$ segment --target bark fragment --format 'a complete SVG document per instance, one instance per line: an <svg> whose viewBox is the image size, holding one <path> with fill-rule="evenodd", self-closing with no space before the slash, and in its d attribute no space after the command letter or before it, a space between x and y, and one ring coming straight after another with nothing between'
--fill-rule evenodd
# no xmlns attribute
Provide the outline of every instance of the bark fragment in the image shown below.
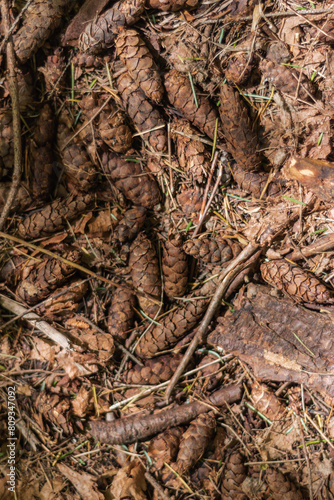
<svg viewBox="0 0 334 500"><path fill-rule="evenodd" d="M25 18L22 26L13 38L16 55L20 60L24 64L44 43L61 22L65 9L68 4L68 0L34 0L29 6L25 14Z"/></svg>
<svg viewBox="0 0 334 500"><path fill-rule="evenodd" d="M26 216L18 226L18 232L21 237L26 238L35 238L43 236L47 236L57 231L59 231L67 227L67 222L73 220L81 213L86 210L87 206L93 201L94 196L90 194L86 194L75 197L72 195L64 199L58 198L38 211Z"/></svg>
<svg viewBox="0 0 334 500"><path fill-rule="evenodd" d="M182 249L183 240L181 235L177 233L177 235L169 237L169 239L165 242L163 252L162 267L164 279L164 290L167 296L172 299L175 297L182 297L186 291L188 280L188 261L186 253Z"/></svg>
<svg viewBox="0 0 334 500"><path fill-rule="evenodd" d="M132 29L126 30L122 29L115 42L116 52L121 61L127 68L130 75L143 91L146 97L150 99L156 103L160 103L163 97L163 88L158 69L153 57L145 43L136 30Z"/></svg>
<svg viewBox="0 0 334 500"><path fill-rule="evenodd" d="M334 196L334 163L308 158L297 158L295 157L291 159L287 172L288 178L299 181L302 186L308 189L318 196L321 199L328 202L333 200Z"/></svg>
<svg viewBox="0 0 334 500"><path fill-rule="evenodd" d="M133 325L134 319L134 307L136 302L133 294L129 291L119 288L115 288L117 289L113 292L111 305L108 312L108 330L110 334L122 340L126 340L127 336Z"/></svg>
<svg viewBox="0 0 334 500"><path fill-rule="evenodd" d="M223 133L226 141L227 149L234 159L239 167L245 170L250 171L258 169L261 159L259 155L256 151L258 144L257 136L252 130L250 121L245 104L239 94L231 87L225 84L221 87L219 111L220 115Z"/></svg>
<svg viewBox="0 0 334 500"><path fill-rule="evenodd" d="M131 245L130 252L129 266L134 287L152 296L157 300L160 300L161 292L161 284L158 257L154 246L144 233L140 233ZM161 307L147 297L139 296L138 299L140 306L147 315L154 317Z"/></svg>
<svg viewBox="0 0 334 500"><path fill-rule="evenodd" d="M261 274L263 279L272 286L274 286L297 302L322 303L333 303L334 300L333 293L311 273L302 269L298 266L290 263L283 259L279 259L261 263Z"/></svg>
<svg viewBox="0 0 334 500"><path fill-rule="evenodd" d="M165 76L165 86L170 103L181 113L183 117L187 119L195 126L213 140L214 137L218 115L216 110L207 98L201 94L198 88L195 88L198 104L198 108L194 100L194 96L188 76L178 72L175 70L170 70ZM220 131L218 127L218 138L220 135Z"/></svg>
<svg viewBox="0 0 334 500"><path fill-rule="evenodd" d="M103 156L102 161L105 173L110 176L111 180L115 183L116 187L131 201L136 205L147 208L153 208L160 200L160 194L158 186L153 176L149 173L143 170L140 164L134 159L127 158L125 159L112 153L105 153Z"/></svg>

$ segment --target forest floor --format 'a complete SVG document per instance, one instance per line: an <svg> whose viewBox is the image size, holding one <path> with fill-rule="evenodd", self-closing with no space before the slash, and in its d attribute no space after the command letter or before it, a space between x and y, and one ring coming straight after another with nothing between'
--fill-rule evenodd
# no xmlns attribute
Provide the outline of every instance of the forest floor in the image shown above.
<svg viewBox="0 0 334 500"><path fill-rule="evenodd" d="M53 500L280 499L334 499L334 92L334 1L287 0L145 0L99 1L1 0L0 83L0 498Z"/></svg>

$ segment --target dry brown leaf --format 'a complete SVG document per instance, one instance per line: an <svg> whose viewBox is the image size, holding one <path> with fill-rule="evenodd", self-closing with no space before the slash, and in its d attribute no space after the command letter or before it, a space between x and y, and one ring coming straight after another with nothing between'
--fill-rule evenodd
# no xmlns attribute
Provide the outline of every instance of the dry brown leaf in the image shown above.
<svg viewBox="0 0 334 500"><path fill-rule="evenodd" d="M69 467L63 464L57 464L58 469L73 485L83 500L104 500L104 496L102 493L97 491L96 483L97 479L93 476L89 474L84 472L80 474Z"/></svg>

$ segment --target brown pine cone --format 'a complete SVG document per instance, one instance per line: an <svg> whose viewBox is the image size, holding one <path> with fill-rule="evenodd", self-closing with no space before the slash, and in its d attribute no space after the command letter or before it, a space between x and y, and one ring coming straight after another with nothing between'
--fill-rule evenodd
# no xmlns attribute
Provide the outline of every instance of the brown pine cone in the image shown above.
<svg viewBox="0 0 334 500"><path fill-rule="evenodd" d="M165 355L148 360L145 363L142 367L136 364L132 369L127 372L126 380L128 384L149 385L155 385L170 380L182 359L182 354L177 355L173 354L171 355Z"/></svg>
<svg viewBox="0 0 334 500"><path fill-rule="evenodd" d="M130 75L137 85L139 85L147 97L156 103L161 103L163 96L163 86L160 77L159 71L151 53L145 43L136 30L132 29L122 29L115 42L117 56L127 68Z"/></svg>
<svg viewBox="0 0 334 500"><path fill-rule="evenodd" d="M167 151L167 136L165 126L165 122L161 116L159 111L153 107L147 99L139 84L133 80L128 72L123 72L117 79L117 87L125 110L132 120L137 128L139 132L143 133L142 138L148 142L151 147L159 153L163 153ZM157 129L157 127L162 127Z"/></svg>
<svg viewBox="0 0 334 500"><path fill-rule="evenodd" d="M18 286L16 291L17 295L30 305L35 304L45 299L50 293L61 285L71 276L76 272L75 268L55 258L48 258L36 263L36 262L32 260L22 268L21 281ZM79 262L80 258L79 252L75 250L69 250L63 256L63 258L75 263Z"/></svg>
<svg viewBox="0 0 334 500"><path fill-rule="evenodd" d="M187 254L211 264L224 263L230 260L240 253L241 247L236 243L232 243L228 240L222 240L207 238L198 238L200 239L189 240L184 244L183 249Z"/></svg>
<svg viewBox="0 0 334 500"><path fill-rule="evenodd" d="M117 153L124 153L130 149L132 142L132 134L130 129L125 120L124 112L118 110L114 105L108 105L99 113L97 126L101 138L109 147L113 151Z"/></svg>
<svg viewBox="0 0 334 500"><path fill-rule="evenodd" d="M51 34L59 25L63 17L66 7L68 4L68 0L36 0L30 4L25 13L23 25L13 37L15 53L21 63L25 63L41 47Z"/></svg>
<svg viewBox="0 0 334 500"><path fill-rule="evenodd" d="M290 297L297 302L324 303L333 303L334 299L332 291L327 288L323 283L310 272L303 270L298 266L290 263L283 259L279 259L262 263L260 268L262 277L266 282L280 290L286 295Z"/></svg>
<svg viewBox="0 0 334 500"><path fill-rule="evenodd" d="M272 421L278 420L282 418L284 414L284 407L280 401L274 393L268 389L268 388L265 384L261 384L257 382L253 382L251 388L251 393L252 399L257 410L265 416Z"/></svg>
<svg viewBox="0 0 334 500"><path fill-rule="evenodd" d="M164 11L168 11L175 12L180 10L184 8L188 10L196 8L198 4L198 0L148 0L148 4L150 8L159 10Z"/></svg>
<svg viewBox="0 0 334 500"><path fill-rule="evenodd" d="M146 218L147 208L137 206L124 212L123 217L116 228L114 234L113 238L116 242L123 243L131 241L136 237L140 230L142 228Z"/></svg>
<svg viewBox="0 0 334 500"><path fill-rule="evenodd" d="M117 188L131 201L135 204L147 208L153 208L160 200L160 194L158 186L153 176L142 168L135 158L133 162L131 158L124 159L112 153L105 153L102 158L102 162L106 175L109 175Z"/></svg>
<svg viewBox="0 0 334 500"><path fill-rule="evenodd" d="M212 279L204 285L189 298L200 297L208 297L206 298L186 302L182 305L165 316L159 322L160 324L155 326L142 337L136 349L136 353L139 357L146 358L151 358L157 353L168 348L176 343L198 324L198 322L205 312L211 297L210 296L217 284L217 279Z"/></svg>
<svg viewBox="0 0 334 500"><path fill-rule="evenodd" d="M175 459L178 451L179 445L180 440L182 436L182 432L181 428L177 427L172 427L151 440L147 450L148 453L154 462L154 466L155 470L160 471L164 465L165 462L169 464Z"/></svg>
<svg viewBox="0 0 334 500"><path fill-rule="evenodd" d="M229 60L228 65L224 73L227 80L239 85L245 84L250 77L254 68L255 59L253 55L250 59L248 53L241 53L231 56Z"/></svg>
<svg viewBox="0 0 334 500"><path fill-rule="evenodd" d="M71 192L83 191L81 192L89 191L96 182L97 172L95 167L90 158L79 137L74 138L68 145L67 143L70 137L76 132L71 129L71 119L68 113L64 110L59 119L57 134L57 143L64 168L64 177L68 190Z"/></svg>
<svg viewBox="0 0 334 500"><path fill-rule="evenodd" d="M245 191L252 193L254 197L259 199L264 189L268 182L268 174L263 172L251 172L244 170L242 166L234 165L233 170L233 175L234 179L240 188ZM264 199L268 196L276 196L279 192L279 187L277 183L271 182L268 186L263 196Z"/></svg>
<svg viewBox="0 0 334 500"><path fill-rule="evenodd" d="M164 279L164 290L167 296L171 299L175 297L182 297L186 291L188 280L188 260L186 255L182 248L183 243L181 234L177 234L176 236L172 236L165 242L163 251L162 268Z"/></svg>
<svg viewBox="0 0 334 500"><path fill-rule="evenodd" d="M116 288L114 292L113 292L111 305L108 312L108 332L121 340L126 340L133 325L134 321L134 308L136 304L135 296L130 291L120 288Z"/></svg>
<svg viewBox="0 0 334 500"><path fill-rule="evenodd" d="M293 69L280 64L275 64L274 62L264 59L259 66L265 80L266 80L276 88L290 97L294 99L298 88L298 97L304 100L308 100L310 94L314 95L314 89L310 81L302 74L301 80L299 73L294 70Z"/></svg>
<svg viewBox="0 0 334 500"><path fill-rule="evenodd" d="M246 477L246 468L243 464L245 458L238 452L233 452L230 456L226 464L222 485L221 487L222 497L223 500L246 500L247 496L242 492L241 486Z"/></svg>
<svg viewBox="0 0 334 500"><path fill-rule="evenodd" d="M213 437L216 427L216 420L212 412L199 415L195 420L191 422L187 430L183 435L180 445L176 463L176 470L181 474L188 472L201 458Z"/></svg>
<svg viewBox="0 0 334 500"><path fill-rule="evenodd" d="M176 133L174 132L171 137L176 141L176 151L180 167L185 170L185 171L194 182L202 183L210 170L210 155L207 151L203 143ZM190 125L187 121L178 119L173 121L173 129L188 135L197 135L197 131L193 128Z"/></svg>
<svg viewBox="0 0 334 500"><path fill-rule="evenodd" d="M11 171L13 167L14 156L13 143L12 145L13 139L12 114L10 110L6 110L0 113L0 179L6 175Z"/></svg>
<svg viewBox="0 0 334 500"><path fill-rule="evenodd" d="M10 213L18 212L22 212L28 208L32 203L33 201L29 191L25 185L21 184L19 187L14 200L11 206ZM0 182L0 210L4 205L7 200L9 192L11 188L12 182L11 181L7 182Z"/></svg>
<svg viewBox="0 0 334 500"><path fill-rule="evenodd" d="M257 136L252 130L246 107L238 92L228 85L224 84L221 88L219 109L223 133L226 141L227 150L233 157L239 167L245 170L250 171L258 169L262 159L256 151L258 143Z"/></svg>
<svg viewBox="0 0 334 500"><path fill-rule="evenodd" d="M36 122L33 140L30 144L30 153L32 161L32 186L33 196L37 199L44 199L49 196L52 184L53 165L53 154L52 143L55 131L54 118L51 107L45 103Z"/></svg>
<svg viewBox="0 0 334 500"><path fill-rule="evenodd" d="M142 233L140 233L131 245L130 251L129 266L134 287L154 297L154 299L160 301L161 297L161 284L158 257L154 246L150 240ZM138 300L141 308L147 316L154 317L158 312L161 307L147 297L142 296L138 296Z"/></svg>
<svg viewBox="0 0 334 500"><path fill-rule="evenodd" d="M187 218L191 218L193 220L198 218L202 206L203 196L203 192L197 188L198 189L184 189L181 193L177 195L177 201L182 211Z"/></svg>
<svg viewBox="0 0 334 500"><path fill-rule="evenodd" d="M94 199L94 194L87 194L75 197L71 195L65 199L59 198L55 200L51 203L45 206L40 210L26 216L18 226L18 232L21 237L34 239L33 238L48 236L53 233L61 230L68 226L68 222L76 218L81 213L86 210L89 205Z"/></svg>
<svg viewBox="0 0 334 500"><path fill-rule="evenodd" d="M85 31L81 34L79 42L80 49L84 51L88 50L93 53L95 53L112 46L117 35L119 26L129 26L137 22L144 10L145 4L145 0L123 0L115 3L112 7L97 18L97 20L87 24Z"/></svg>
<svg viewBox="0 0 334 500"><path fill-rule="evenodd" d="M170 70L165 76L165 86L170 103L182 114L182 116L191 122L195 126L213 140L216 127L216 121L218 117L218 113L207 98L201 94L198 88L195 88L196 95L198 103L198 109L195 103L190 81L188 76L175 70ZM220 130L218 127L218 138L220 135Z"/></svg>
<svg viewBox="0 0 334 500"><path fill-rule="evenodd" d="M55 320L59 318L67 318L72 316L77 312L80 302L88 291L88 283L81 280L77 280L71 281L61 288L57 288L49 297L36 311L39 314L51 320ZM58 296L61 292L65 292L62 295Z"/></svg>
<svg viewBox="0 0 334 500"><path fill-rule="evenodd" d="M44 76L46 92L49 93L56 93L57 96L62 90L65 84L66 74L65 76L66 63L65 58L62 52L62 49L58 47L52 55L48 56L44 65L38 69Z"/></svg>
<svg viewBox="0 0 334 500"><path fill-rule="evenodd" d="M270 490L272 500L282 500L284 497L284 500L301 500L305 498L302 494L293 483L289 480L287 476L275 469L267 469L265 478Z"/></svg>

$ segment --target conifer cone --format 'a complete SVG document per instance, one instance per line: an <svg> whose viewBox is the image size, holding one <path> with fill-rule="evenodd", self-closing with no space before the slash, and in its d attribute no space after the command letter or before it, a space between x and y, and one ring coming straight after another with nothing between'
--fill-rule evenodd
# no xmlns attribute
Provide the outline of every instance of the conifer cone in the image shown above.
<svg viewBox="0 0 334 500"><path fill-rule="evenodd" d="M149 50L144 41L136 30L132 29L122 29L115 42L117 55L127 68L130 75L135 82L143 91L146 97L157 103L161 103L163 96L163 87L158 68Z"/></svg>
<svg viewBox="0 0 334 500"><path fill-rule="evenodd" d="M39 314L51 320L55 320L60 317L63 318L67 318L72 316L77 312L80 302L88 291L88 283L81 280L77 280L71 281L64 286L55 290L49 297L36 311ZM58 295L62 292L65 292L61 295Z"/></svg>
<svg viewBox="0 0 334 500"><path fill-rule="evenodd" d="M113 293L111 305L108 312L108 330L110 334L122 340L126 340L133 325L134 321L134 308L136 304L135 296L130 291L120 288L116 288Z"/></svg>
<svg viewBox="0 0 334 500"><path fill-rule="evenodd" d="M269 60L265 59L260 63L259 67L265 79L276 88L293 98L294 99L298 88L298 96L300 99L307 100L309 99L309 94L314 94L314 90L309 80L302 74L301 78L298 72L281 64L277 64Z"/></svg>
<svg viewBox="0 0 334 500"><path fill-rule="evenodd" d="M223 500L246 500L246 495L242 491L241 486L246 477L246 468L243 464L245 458L238 452L233 452L230 456L226 464L221 490Z"/></svg>
<svg viewBox="0 0 334 500"><path fill-rule="evenodd" d="M104 153L102 160L105 174L110 176L116 187L131 201L135 204L147 208L153 208L160 200L160 194L158 186L153 176L142 168L140 164L127 158L126 160L112 153Z"/></svg>
<svg viewBox="0 0 334 500"><path fill-rule="evenodd" d="M175 70L170 70L165 76L165 86L170 103L182 114L182 116L191 122L195 126L213 140L216 127L216 121L218 117L218 113L207 98L201 94L198 88L195 88L198 104L198 109L194 100L194 96L188 76ZM218 127L218 137L220 137L220 130Z"/></svg>
<svg viewBox="0 0 334 500"><path fill-rule="evenodd" d="M332 291L327 288L322 282L311 273L302 269L298 266L290 263L283 259L280 259L262 263L260 268L262 277L268 284L277 288L297 302L322 303L333 303L334 299L334 295Z"/></svg>
<svg viewBox="0 0 334 500"><path fill-rule="evenodd" d="M147 210L146 208L137 206L124 212L123 217L118 225L115 230L113 239L117 242L124 243L128 241L132 241L137 235L145 222Z"/></svg>
<svg viewBox="0 0 334 500"><path fill-rule="evenodd" d="M196 8L197 4L198 4L198 0L148 0L148 4L150 8L159 10L164 11L168 11L175 12L180 10L184 8L188 10Z"/></svg>
<svg viewBox="0 0 334 500"><path fill-rule="evenodd" d="M159 153L164 153L167 149L167 136L165 127L155 130L151 130L166 125L158 110L153 107L147 99L143 91L139 86L138 82L134 81L128 72L124 72L117 79L117 87L125 110L132 120L137 128L139 132L145 132L142 137L148 142L151 147Z"/></svg>
<svg viewBox="0 0 334 500"><path fill-rule="evenodd" d="M280 500L284 497L284 500L302 500L304 497L301 492L297 488L288 478L288 477L281 472L275 469L267 469L265 478L270 490L271 498L274 500Z"/></svg>
<svg viewBox="0 0 334 500"><path fill-rule="evenodd" d="M163 467L165 463L171 463L176 457L178 450L180 441L182 436L182 432L181 428L177 427L172 427L151 440L147 450L149 455L152 459L154 463L154 470L160 471Z"/></svg>
<svg viewBox="0 0 334 500"><path fill-rule="evenodd" d="M14 155L13 146L13 140L12 113L8 109L0 113L0 179L9 173L12 169Z"/></svg>
<svg viewBox="0 0 334 500"><path fill-rule="evenodd" d="M16 291L17 295L30 305L35 304L45 299L54 290L65 282L68 278L74 274L75 270L72 266L54 258L47 258L36 264L36 262L32 260L22 269L21 280ZM68 250L62 257L72 262L77 263L80 259L80 255L78 251L74 250Z"/></svg>
<svg viewBox="0 0 334 500"><path fill-rule="evenodd" d="M167 296L171 299L175 297L182 297L186 291L188 280L188 261L187 256L182 247L183 243L181 234L169 237L164 246L162 263L162 267L164 279L164 290Z"/></svg>
<svg viewBox="0 0 334 500"><path fill-rule="evenodd" d="M210 169L210 155L206 150L204 145L201 141L197 141L188 137L173 132L172 137L176 142L176 151L180 167L185 170L188 176L195 182L202 183ZM197 135L197 131L191 127L189 123L185 120L178 119L173 121L173 128L187 135Z"/></svg>
<svg viewBox="0 0 334 500"><path fill-rule="evenodd" d="M130 252L129 266L134 287L152 296L159 301L161 297L161 284L158 257L155 248L150 240L142 233L140 233L131 245ZM148 297L138 296L138 300L141 308L148 316L153 317L160 309L159 305L153 302Z"/></svg>
<svg viewBox="0 0 334 500"><path fill-rule="evenodd" d="M213 437L216 427L216 421L214 416L211 412L199 415L195 420L191 422L187 430L183 435L180 445L176 463L176 470L181 474L188 472L201 458Z"/></svg>
<svg viewBox="0 0 334 500"><path fill-rule="evenodd" d="M282 404L275 394L271 391L268 388L265 384L261 384L257 382L252 383L251 392L252 399L257 410L272 421L278 420L283 417L284 412L284 408Z"/></svg>
<svg viewBox="0 0 334 500"><path fill-rule="evenodd" d="M175 310L175 309L160 320L158 325L154 326L140 341L136 349L136 355L143 358L151 358L157 353L168 348L176 343L198 324L198 322L205 312L210 300L210 295L216 287L217 279L212 279L204 285L189 298L198 297L208 297L206 298L186 302Z"/></svg>
<svg viewBox="0 0 334 500"><path fill-rule="evenodd" d="M170 380L182 359L182 354L177 355L173 354L174 355L165 355L148 360L145 363L142 367L136 364L132 369L127 372L126 380L128 384L155 385Z"/></svg>
<svg viewBox="0 0 334 500"><path fill-rule="evenodd" d="M198 238L200 239L189 240L184 244L183 248L186 253L198 259L211 264L224 263L229 261L241 252L241 248L239 244L235 242L233 243L228 240L221 240L209 238Z"/></svg>
<svg viewBox="0 0 334 500"><path fill-rule="evenodd" d="M260 198L268 182L268 174L264 172L250 172L245 170L241 167L236 164L233 168L233 175L234 179L240 188L245 191L252 193L255 198ZM270 182L262 198L269 196L276 196L279 192L279 187L275 182Z"/></svg>
<svg viewBox="0 0 334 500"><path fill-rule="evenodd" d="M37 199L44 199L49 196L52 183L53 164L53 154L52 143L55 131L54 122L54 118L51 107L47 104L45 104L42 109L36 123L33 140L30 144L30 153L32 161L32 188L33 196Z"/></svg>
<svg viewBox="0 0 334 500"><path fill-rule="evenodd" d="M59 25L63 16L65 9L68 4L68 0L34 0L28 7L24 17L23 25L13 37L15 53L21 63L25 63L41 47L51 34Z"/></svg>
<svg viewBox="0 0 334 500"><path fill-rule="evenodd" d="M239 94L231 87L225 84L221 88L219 109L223 133L226 141L227 150L233 157L239 167L245 170L250 171L258 169L261 159L259 155L256 151L258 142L256 134L252 130L246 107Z"/></svg>
<svg viewBox="0 0 334 500"><path fill-rule="evenodd" d="M130 129L125 120L124 112L121 111L111 104L105 107L98 116L98 120L97 127L102 140L108 145L111 150L117 153L124 153L130 149L132 142L132 134Z"/></svg>
<svg viewBox="0 0 334 500"><path fill-rule="evenodd" d="M197 188L198 189L193 189L184 189L181 193L177 195L177 200L180 207L185 216L190 218L194 220L198 215L200 211L202 206L203 196L203 192Z"/></svg>
<svg viewBox="0 0 334 500"><path fill-rule="evenodd" d="M40 210L26 216L18 226L18 232L21 237L31 239L44 236L48 236L53 233L61 230L65 228L71 220L75 219L81 213L85 211L94 198L94 194L87 194L75 197L71 195L64 199L58 198L51 203L45 206Z"/></svg>
<svg viewBox="0 0 334 500"><path fill-rule="evenodd" d="M52 55L48 56L44 65L38 69L44 76L45 86L47 94L54 93L57 95L62 91L65 83L65 77L66 63L65 58L62 52L62 49L58 47Z"/></svg>
<svg viewBox="0 0 334 500"><path fill-rule="evenodd" d="M70 192L83 192L91 190L96 181L97 172L95 166L91 160L79 137L74 138L69 144L67 144L68 140L74 133L71 127L71 118L65 110L59 118L57 133L57 143L64 168L64 177L67 187Z"/></svg>
<svg viewBox="0 0 334 500"><path fill-rule="evenodd" d="M117 35L119 26L129 26L136 23L139 19L144 10L145 4L145 0L124 0L116 2L109 10L107 10L94 21L88 24L80 37L79 45L81 50L85 51L89 50L91 53L95 53L112 46Z"/></svg>
<svg viewBox="0 0 334 500"><path fill-rule="evenodd" d="M28 208L32 203L32 198L29 191L25 185L21 184L18 189L16 196L11 206L10 213L21 212ZM11 181L7 182L0 182L0 210L4 206L8 196L11 186L12 182Z"/></svg>

